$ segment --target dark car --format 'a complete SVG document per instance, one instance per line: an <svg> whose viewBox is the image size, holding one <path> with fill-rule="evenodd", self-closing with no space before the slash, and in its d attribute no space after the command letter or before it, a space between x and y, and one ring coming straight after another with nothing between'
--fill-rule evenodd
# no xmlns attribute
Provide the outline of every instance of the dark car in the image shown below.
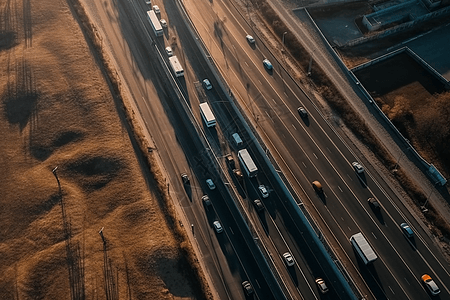
<svg viewBox="0 0 450 300"><path fill-rule="evenodd" d="M242 281L242 286L246 295L249 296L253 294L254 292L254 291L249 281L244 281L243 283Z"/></svg>
<svg viewBox="0 0 450 300"><path fill-rule="evenodd" d="M202 200L205 206L210 206L211 204L211 200L210 200L208 195L204 195L203 197L202 195Z"/></svg>
<svg viewBox="0 0 450 300"><path fill-rule="evenodd" d="M231 169L235 169L235 163L234 159L232 155L227 155L226 158L227 163Z"/></svg>
<svg viewBox="0 0 450 300"><path fill-rule="evenodd" d="M376 211L380 211L381 207L377 200L374 198L370 198L369 197L368 202L372 209Z"/></svg>
<svg viewBox="0 0 450 300"><path fill-rule="evenodd" d="M237 169L234 169L233 172L236 177L238 181L243 181L243 175L241 171Z"/></svg>
<svg viewBox="0 0 450 300"><path fill-rule="evenodd" d="M190 182L188 175L186 173L182 173L181 176L182 180L184 184L189 184Z"/></svg>
<svg viewBox="0 0 450 300"><path fill-rule="evenodd" d="M298 110L297 108L299 115L303 118L307 118L308 116L308 114L305 108L303 107L298 107Z"/></svg>
<svg viewBox="0 0 450 300"><path fill-rule="evenodd" d="M412 238L414 235L414 233L410 226L406 223L402 223L401 222L400 227L404 235L408 238Z"/></svg>
<svg viewBox="0 0 450 300"><path fill-rule="evenodd" d="M262 202L260 201L262 200L257 199L253 201L253 203L257 211L260 211L264 210L264 206Z"/></svg>

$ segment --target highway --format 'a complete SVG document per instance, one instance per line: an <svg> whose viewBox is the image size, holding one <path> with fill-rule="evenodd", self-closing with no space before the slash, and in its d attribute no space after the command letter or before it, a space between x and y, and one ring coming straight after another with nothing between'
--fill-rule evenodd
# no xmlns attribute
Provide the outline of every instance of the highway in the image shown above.
<svg viewBox="0 0 450 300"><path fill-rule="evenodd" d="M291 180L300 195L305 194L309 203L308 208L316 211L318 216L343 250L348 260L346 266L353 269L364 281L373 298L424 299L430 296L420 282L420 276L424 273L430 273L441 288L443 296L448 294L448 265L440 263L445 261L429 237L403 204L400 197L392 191L383 177L369 168L365 175L358 177L351 167L351 162L358 160L353 149L346 145L329 124L325 122L317 109L276 62L259 39L256 43L257 53L253 53L243 36L250 31L248 24L241 20L241 29L233 31L237 23L231 21L226 34L216 43L221 45L215 53L222 52L223 59L222 70L232 68L231 72L227 70L228 80L238 92L243 106L247 105L248 116L254 116L254 123L267 138L265 142L280 164L282 169ZM357 260L348 240L351 234L362 231L380 257L373 266L366 268ZM398 225L406 220L414 229L416 236L414 240L405 239ZM375 215L366 202L369 197L376 197L382 204L381 214ZM314 180L320 180L325 188L325 198L321 199L317 197L310 184ZM296 113L296 109L301 103L310 111L310 118L305 123ZM274 65L275 73L267 74L261 65L262 57L268 57ZM223 19L236 20L239 13L231 8L231 12ZM211 32L205 31L202 35L206 45L212 37ZM218 5L216 1L211 9L217 15ZM195 16L204 19L214 13ZM371 166L369 162L363 159L363 165ZM205 11L206 7L201 5L201 10ZM201 25L208 21L199 21ZM259 68L259 72L252 71ZM218 62L218 56L214 56Z"/></svg>
<svg viewBox="0 0 450 300"><path fill-rule="evenodd" d="M182 210L182 219L185 226L194 225L193 240L199 250L200 262L208 274L217 299L245 299L241 282L249 279L256 291L256 299L280 299L280 293L269 269L263 274L257 260L265 261L253 253L258 250L242 219L236 218L236 213L228 208L230 201L226 193L222 196L225 187L220 181L216 183L217 189L209 192L204 181L211 174L205 173L211 163L203 154L205 150L197 132L193 129L192 118L185 114L186 107L178 100L178 96L166 78L170 78L170 71L162 69L157 57L164 48L162 42L169 43L182 61L186 71L185 80L176 82L182 87L180 93L184 95L189 106L191 101L197 101L193 82L199 81L181 50L188 51L189 45L181 47L181 42L177 40L178 48L173 42L177 37L171 28L177 26L176 17L166 17L169 22L169 30L165 32L164 38L156 43L157 49L152 42L152 32L145 15L146 9L145 2L90 2L87 6L110 54L125 86L134 100L136 117L141 118L148 135L155 144L153 150L157 150L169 177L168 188ZM206 210L201 201L201 196L207 191L214 205ZM220 220L225 231L217 235L212 226L214 220ZM181 172L187 172L191 178L190 185L183 185L180 176ZM190 56L194 57L198 49L193 49ZM162 14L165 14L164 6L160 3ZM181 20L179 27L183 28Z"/></svg>
<svg viewBox="0 0 450 300"><path fill-rule="evenodd" d="M237 12L231 12L219 2L196 2L196 10L203 13L192 18L206 45L221 67L241 106L245 108L271 153L296 192L296 199L302 199L321 227L340 247L343 263L367 283L359 289L370 291L372 298L425 299L428 295L418 281L422 273L429 272L441 288L444 295L449 295L444 281L449 279L447 267L439 263L442 259L433 248L432 242L403 206L398 196L392 192L381 176L369 170L361 180L353 171L350 164L355 158L355 152L339 138L314 105L284 71L258 38L255 49L250 47L244 37L250 29L243 20L236 20ZM198 109L198 94L194 84L208 76L215 88L207 94L219 121L217 132L205 130L206 136L218 158L233 151L228 145L229 133L238 130L246 137L245 131L228 111L227 98L200 55L173 2L158 3L169 26L163 39L155 44L160 51L170 44L186 70L185 80L176 80L180 87L180 92L187 100L186 104L178 103L174 88L164 79L168 76L155 58L158 54L150 40L151 28L145 21L145 1L122 2L118 1L112 7L98 2L90 6L96 16L120 72L151 135L168 174L172 196L176 195L187 219L194 224L195 238L220 299L244 299L240 282L249 279L256 288L257 298L268 299L272 293L256 259L252 256L248 240L253 238L239 219L221 177L213 172L201 140L195 136L190 117L182 114L190 107L198 124L202 124ZM314 240L301 234L306 230L275 179L269 172L254 145L247 144L261 169L257 182L246 179L244 188L240 188L229 173L226 177L244 196L240 201L256 230L270 242L269 249L279 272L287 285L288 294L296 292L306 299L320 298L313 281L316 276L325 277L331 288L330 299L344 298L338 281L324 265L326 258L318 257ZM359 264L348 241L349 235L362 231L380 257L370 269ZM261 182L270 188L271 196L264 201L267 211L257 215L250 202L259 195L255 188ZM208 190L203 180L212 176L219 188L209 193L213 201L213 209L206 211L199 198ZM413 244L405 240L398 226L401 220L408 220L417 234ZM381 217L373 214L365 201L374 195L383 205ZM280 254L289 250L294 256L298 265L291 269L284 268ZM320 180L325 188L325 199L318 198L311 187L311 180ZM309 110L310 116L306 122L295 113L301 102ZM261 62L264 57L269 57L276 70L271 74L266 72ZM225 229L224 233L215 235L211 222L219 218ZM191 185L183 186L179 177L180 172L187 172L191 175Z"/></svg>

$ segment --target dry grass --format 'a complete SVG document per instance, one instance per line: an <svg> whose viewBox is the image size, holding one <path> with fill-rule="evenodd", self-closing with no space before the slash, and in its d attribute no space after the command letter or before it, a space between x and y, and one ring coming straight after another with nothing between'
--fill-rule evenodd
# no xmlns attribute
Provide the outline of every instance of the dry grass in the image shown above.
<svg viewBox="0 0 450 300"><path fill-rule="evenodd" d="M93 39L86 41L79 24L87 31L92 28L77 1L70 2L78 17L78 23L73 19L72 10L62 1L43 0L36 3L13 1L0 3L2 18L0 56L2 80L0 84L1 106L0 127L3 137L0 142L2 170L0 177L1 203L0 266L0 299L135 299L203 299L207 290L202 277L191 248L183 231L174 225L175 214L166 194L161 195L161 174L155 174L148 187L141 173L132 145L135 141L121 112L117 110L119 98L114 99L112 95L120 95L120 86L114 76L105 81L105 74L115 74L111 70L96 67L107 61ZM103 226L106 240L104 245L98 232ZM57 166L56 178L50 170ZM91 30L87 37L93 38Z"/></svg>

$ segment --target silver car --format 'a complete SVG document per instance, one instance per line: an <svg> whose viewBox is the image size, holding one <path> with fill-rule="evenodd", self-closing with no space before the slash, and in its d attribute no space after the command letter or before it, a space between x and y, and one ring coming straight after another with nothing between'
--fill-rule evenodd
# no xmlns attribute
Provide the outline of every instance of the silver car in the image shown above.
<svg viewBox="0 0 450 300"><path fill-rule="evenodd" d="M214 221L213 223L215 231L218 233L219 233L223 232L223 228L220 223L219 221Z"/></svg>
<svg viewBox="0 0 450 300"><path fill-rule="evenodd" d="M360 163L356 162L353 162L352 165L355 170L358 174L360 174L364 172L364 168L363 167Z"/></svg>
<svg viewBox="0 0 450 300"><path fill-rule="evenodd" d="M287 252L283 254L283 257L287 266L289 267L294 265L295 263L294 259L290 253L288 252Z"/></svg>

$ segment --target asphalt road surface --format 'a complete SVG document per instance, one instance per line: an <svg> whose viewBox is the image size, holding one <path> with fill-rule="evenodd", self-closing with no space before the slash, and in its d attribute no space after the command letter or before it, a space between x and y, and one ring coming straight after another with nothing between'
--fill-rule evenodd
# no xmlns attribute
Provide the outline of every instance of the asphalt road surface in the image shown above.
<svg viewBox="0 0 450 300"><path fill-rule="evenodd" d="M378 174L366 173L365 178L358 178L350 168L355 156L323 119L319 112L284 71L276 59L258 38L256 47L251 48L243 38L250 29L243 20L235 23L237 14L229 12L218 3L201 2L201 13L210 4L212 13L202 13L202 19L197 27L205 44L221 67L235 94L262 134L266 143L300 196L305 195L317 217L332 235L348 258L343 265L354 270L366 282L366 286L375 298L422 299L428 295L417 279L424 272L431 273L445 294L449 295L444 282L449 278L447 269L433 255L432 243L414 222L407 210L401 208L401 199L391 191ZM167 71L161 69L155 49L161 50L170 44L186 69L185 80L177 80L181 93L185 96L196 120L200 123L197 94L194 83L205 77L210 78L215 88L219 86L191 40L172 2L158 3L169 26L162 40L156 42L156 49L148 37L152 33L149 24L145 24L145 2L118 2L92 4L117 65L156 144L187 219L192 220L199 231L197 240L202 251L211 251L203 259L221 299L245 297L235 288L249 276L259 295L268 295L269 289L253 257L245 247L244 236L234 237L239 231L229 200L213 201L214 210L205 212L199 200L206 189L203 176L215 175L208 173L209 161L202 167L202 143L194 138L193 130L189 126L192 116L183 116L182 111L171 87L166 81ZM298 226L298 217L290 213L292 203L283 203L283 191L277 191L276 181L260 173L258 180L273 189L269 201L264 201L268 212L260 216L262 228L272 239L276 264L282 269L281 252L290 249L298 264L291 270L287 270L288 276L303 297L313 299L319 297L312 283L315 276L326 277L327 273L316 256L312 243L301 236L302 228ZM363 232L379 256L373 267L367 268L358 262L348 241L349 236L359 231ZM226 154L230 150L222 144L237 125L220 114L218 135L209 138L221 153ZM416 232L414 241L405 241L398 227L400 220L409 220ZM193 180L194 192L186 190L177 177L183 170L197 176L201 184ZM376 196L384 206L381 215L375 216L367 206L367 196ZM309 185L314 178L320 180L325 188L325 198L319 199ZM244 195L251 200L256 196L256 182L246 181ZM226 231L216 238L210 222L220 218ZM295 114L300 102L309 110L309 120L302 120ZM271 73L266 72L261 62L268 56L276 69ZM327 278L335 294L340 291L337 280ZM217 182L217 199L226 194L226 188ZM224 97L219 92L210 94L212 101L221 102ZM213 111L220 111L220 105L214 104ZM282 278L286 278L286 270L280 270ZM264 172L262 160L255 157Z"/></svg>
<svg viewBox="0 0 450 300"><path fill-rule="evenodd" d="M226 78L235 89L242 106L247 107L249 116L253 116L254 123L267 138L266 143L287 174L291 173L291 183L296 182L299 194L306 194L312 209L316 210L321 220L343 250L348 260L344 264L364 280L366 289L373 298L426 299L429 295L420 282L420 275L429 272L443 290L442 295L448 295L448 265L440 263L445 261L439 254L432 241L405 208L400 197L393 192L380 175L370 170L360 177L352 170L351 162L359 160L353 152L324 120L320 113L278 64L276 58L264 47L264 42L257 38L256 47L251 49L243 37L250 30L248 25L242 21L242 27L235 32L236 22L227 21L227 25L232 23L216 41L209 42L213 37L210 29L201 34L206 45L211 44L212 54L227 74ZM358 261L348 240L351 235L362 231L380 257L371 267L367 268ZM410 223L416 233L414 240L405 239L398 225L403 221ZM320 180L325 188L325 196L321 199L316 196L310 185L312 180ZM370 197L376 197L382 204L382 212L376 215L369 207L366 200ZM311 114L308 120L302 120L296 113L296 108L303 104ZM265 73L261 62L267 56L274 65L274 73ZM226 20L235 20L239 14L234 11L230 15L218 17ZM218 6L216 1L211 10L218 15ZM213 13L194 17L204 19ZM223 58L219 60L220 51ZM199 31L205 26L201 24Z"/></svg>

